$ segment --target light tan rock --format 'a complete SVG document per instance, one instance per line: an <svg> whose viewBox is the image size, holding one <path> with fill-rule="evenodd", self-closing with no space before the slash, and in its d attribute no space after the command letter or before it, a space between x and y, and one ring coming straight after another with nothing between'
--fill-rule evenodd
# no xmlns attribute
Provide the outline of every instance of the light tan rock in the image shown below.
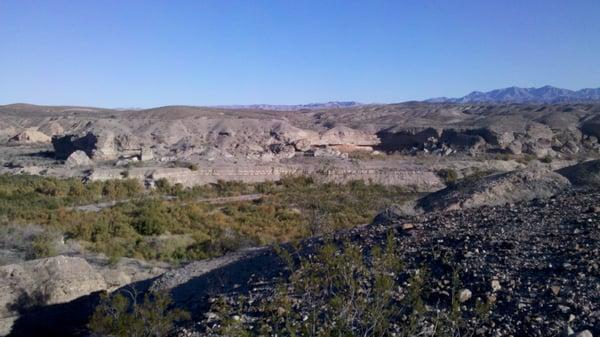
<svg viewBox="0 0 600 337"><path fill-rule="evenodd" d="M320 135L319 140L312 145L342 145L346 144L364 146L372 146L377 145L381 142L376 135L367 133L362 131L343 126L337 126L326 131Z"/></svg>
<svg viewBox="0 0 600 337"><path fill-rule="evenodd" d="M28 129L19 133L11 138L8 142L15 143L25 144L38 143L51 143L51 138L45 134L41 132L34 129Z"/></svg>
<svg viewBox="0 0 600 337"><path fill-rule="evenodd" d="M0 319L4 325L0 327L0 334L10 332L10 324L19 313L33 306L54 304L67 302L94 292L106 289L107 285L103 277L88 264L84 259L76 257L58 256L54 257L28 261L23 263L7 265L0 267Z"/></svg>
<svg viewBox="0 0 600 337"><path fill-rule="evenodd" d="M461 289L458 294L460 303L463 303L469 300L472 296L472 292L468 289Z"/></svg>
<svg viewBox="0 0 600 337"><path fill-rule="evenodd" d="M74 152L69 156L65 162L65 165L70 168L82 167L94 165L92 161L87 155L84 151L79 150Z"/></svg>

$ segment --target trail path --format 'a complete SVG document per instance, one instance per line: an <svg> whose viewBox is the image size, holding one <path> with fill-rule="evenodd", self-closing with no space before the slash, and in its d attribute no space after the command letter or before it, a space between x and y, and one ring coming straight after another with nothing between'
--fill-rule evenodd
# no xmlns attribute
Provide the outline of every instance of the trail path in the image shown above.
<svg viewBox="0 0 600 337"><path fill-rule="evenodd" d="M253 201L262 199L264 195L262 194L246 194L248 195L243 195L224 197L203 198L187 201L184 203L196 203L219 204L223 204L237 202ZM106 202L102 202L85 205L70 207L66 210L70 210L88 212L98 212L106 208L110 208L122 203L133 201L139 201L145 198L131 198L129 199L123 199ZM162 196L161 200L175 200L178 198L174 196Z"/></svg>

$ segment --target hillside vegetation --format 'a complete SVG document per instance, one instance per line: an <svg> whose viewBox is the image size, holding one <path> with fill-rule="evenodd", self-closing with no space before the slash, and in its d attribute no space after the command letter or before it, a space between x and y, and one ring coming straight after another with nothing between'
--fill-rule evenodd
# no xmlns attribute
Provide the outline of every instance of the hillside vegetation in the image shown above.
<svg viewBox="0 0 600 337"><path fill-rule="evenodd" d="M2 175L0 179L0 223L3 230L14 237L21 236L24 229L34 225L41 227L26 246L17 248L29 250L30 259L51 255L57 250L54 246L57 236L76 240L88 249L106 254L115 261L121 256L176 262L214 257L245 247L289 241L367 223L378 210L395 203L401 203L411 195L400 187L369 185L358 181L345 184L319 184L309 177L286 178L277 183L244 184L235 182L220 182L216 184L185 189L179 185L171 186L165 181L159 181L155 190L145 191L136 180L125 180L83 183L75 179L60 179L25 175L15 176ZM205 203L206 198L242 195L252 193L262 194L261 200L217 204ZM75 206L119 200L115 206L101 209L97 212L78 210Z"/></svg>

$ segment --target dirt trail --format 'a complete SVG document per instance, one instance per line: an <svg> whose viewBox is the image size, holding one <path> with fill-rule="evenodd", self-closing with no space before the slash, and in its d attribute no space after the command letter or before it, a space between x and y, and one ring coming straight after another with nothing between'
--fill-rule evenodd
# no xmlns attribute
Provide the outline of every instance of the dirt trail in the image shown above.
<svg viewBox="0 0 600 337"><path fill-rule="evenodd" d="M227 203L251 201L259 200L263 198L263 194L246 194L248 195L243 195L224 197L219 197L195 199L190 201L185 202L185 204L192 203L224 204ZM110 208L120 204L132 201L140 201L145 199L143 198L131 198L129 199L116 200L107 202L102 202L85 205L70 207L65 209L70 210L88 212L98 212L106 208ZM162 196L161 199L169 201L178 199L174 196Z"/></svg>

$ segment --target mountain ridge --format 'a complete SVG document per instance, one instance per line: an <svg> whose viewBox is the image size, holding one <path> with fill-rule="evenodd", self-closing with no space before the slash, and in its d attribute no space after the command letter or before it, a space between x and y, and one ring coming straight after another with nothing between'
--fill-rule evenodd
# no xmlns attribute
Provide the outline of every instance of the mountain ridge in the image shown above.
<svg viewBox="0 0 600 337"><path fill-rule="evenodd" d="M574 91L569 89L559 88L548 85L541 87L534 87L526 88L513 86L484 92L480 91L473 91L465 96L457 98L441 97L428 99L423 102L431 103L481 103L485 102L496 103L572 103L595 102L600 101L600 88L586 88Z"/></svg>
<svg viewBox="0 0 600 337"><path fill-rule="evenodd" d="M341 108L356 107L364 105L365 104L354 101L328 101L330 102L318 103L296 104L284 104L280 105L272 104L261 104L239 105L225 105L211 106L215 108L236 109L270 110L285 111L306 110L329 109Z"/></svg>

